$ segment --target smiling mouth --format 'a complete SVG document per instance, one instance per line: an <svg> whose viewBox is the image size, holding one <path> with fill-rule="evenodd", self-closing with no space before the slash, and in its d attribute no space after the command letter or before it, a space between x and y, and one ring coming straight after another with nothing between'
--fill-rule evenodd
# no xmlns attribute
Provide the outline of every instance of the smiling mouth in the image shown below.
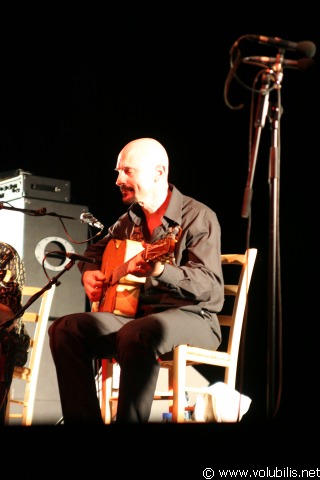
<svg viewBox="0 0 320 480"><path fill-rule="evenodd" d="M120 188L121 193L135 192L134 191L134 189L130 187L122 186Z"/></svg>
<svg viewBox="0 0 320 480"><path fill-rule="evenodd" d="M120 189L120 191L122 195L122 201L127 204L130 204L134 202L135 195L135 191L133 188L129 187L121 186Z"/></svg>

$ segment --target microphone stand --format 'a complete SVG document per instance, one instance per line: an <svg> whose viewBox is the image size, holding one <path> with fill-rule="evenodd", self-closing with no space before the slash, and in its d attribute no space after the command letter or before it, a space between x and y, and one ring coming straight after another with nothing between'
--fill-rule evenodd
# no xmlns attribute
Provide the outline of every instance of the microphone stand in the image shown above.
<svg viewBox="0 0 320 480"><path fill-rule="evenodd" d="M57 287L61 284L58 280L65 272L70 270L75 263L75 260L71 260L70 262L66 264L64 268L55 276L51 278L47 284L40 290L31 297L29 299L25 305L14 315L14 317L0 324L0 338L3 331L10 332L14 326L15 320L19 319L28 308L47 290L49 290L55 283Z"/></svg>
<svg viewBox="0 0 320 480"><path fill-rule="evenodd" d="M49 280L49 282L40 290L31 297L29 299L25 305L14 315L14 317L0 324L0 342L3 335L9 334L14 327L14 322L21 317L26 310L47 290L49 290L55 283L57 287L61 284L57 279L67 271L71 269L75 262L76 261L72 260L64 267L65 268L56 275L56 276ZM1 383L6 381L5 380L6 356L1 355L1 342L0 345L0 400L0 408L2 405L3 397L3 390L1 386Z"/></svg>
<svg viewBox="0 0 320 480"><path fill-rule="evenodd" d="M241 216L244 218L248 218L250 213L252 196L253 192L252 187L256 164L258 150L260 142L261 132L262 129L265 125L265 121L267 116L269 103L269 93L270 79L271 71L263 72L262 79L262 85L260 90L258 103L257 108L255 124L255 133L253 145L251 152L251 160L249 165L247 181L244 196Z"/></svg>
<svg viewBox="0 0 320 480"><path fill-rule="evenodd" d="M12 206L5 206L1 201L0 204L0 210L3 209L11 210L21 212L29 215L36 216L42 216L46 215L53 216L61 218L76 220L78 218L58 214L54 212L47 212L46 208L42 208L37 210L28 209L16 208Z"/></svg>
<svg viewBox="0 0 320 480"><path fill-rule="evenodd" d="M269 286L268 295L269 313L268 317L269 321L268 341L269 345L268 354L268 401L267 408L269 417L273 418L278 408L275 389L276 373L276 354L277 332L277 307L281 307L281 282L280 273L279 210L280 176L280 135L279 135L281 111L281 105L271 105L269 118L271 125L271 144L269 158L269 191L270 197L269 226L269 267L268 280ZM279 287L279 296L276 295ZM276 303L279 299L279 305ZM279 331L279 340L281 336Z"/></svg>
<svg viewBox="0 0 320 480"><path fill-rule="evenodd" d="M262 84L257 109L255 125L256 129L249 168L242 209L242 215L245 219L249 216L252 197L252 191L253 179L261 133L261 129L264 127L267 114L271 123L271 143L269 161L269 191L270 195L269 218L269 248L268 281L268 343L267 366L268 370L267 389L267 414L270 419L274 417L278 406L275 393L276 364L277 316L277 300L281 301L281 295L277 296L277 286L281 286L280 277L279 219L280 141L280 123L281 105L271 106L269 100L269 88L271 75L275 83L275 89L278 91L281 87L281 83L283 76L282 69L283 55L283 51L280 49L273 67L265 72L262 76Z"/></svg>

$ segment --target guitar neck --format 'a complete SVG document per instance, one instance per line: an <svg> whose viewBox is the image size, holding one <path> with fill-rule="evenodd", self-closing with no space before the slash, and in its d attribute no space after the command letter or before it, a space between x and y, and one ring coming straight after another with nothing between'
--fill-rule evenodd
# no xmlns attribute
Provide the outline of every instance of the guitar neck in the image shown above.
<svg viewBox="0 0 320 480"><path fill-rule="evenodd" d="M108 283L110 285L114 285L118 283L121 278L125 277L128 273L128 268L130 261L134 259L140 255L146 261L154 260L157 259L162 262L171 261L170 253L172 253L174 248L175 240L170 238L167 238L153 244L145 244L144 248L137 253L135 255L119 265L115 266L113 270L109 272Z"/></svg>
<svg viewBox="0 0 320 480"><path fill-rule="evenodd" d="M110 284L113 285L117 284L120 280L122 278L128 274L128 268L130 261L138 256L140 254L137 254L125 262L118 266L114 268L114 269L112 273L112 278ZM144 259L145 257L145 251L143 251L139 253L141 254Z"/></svg>

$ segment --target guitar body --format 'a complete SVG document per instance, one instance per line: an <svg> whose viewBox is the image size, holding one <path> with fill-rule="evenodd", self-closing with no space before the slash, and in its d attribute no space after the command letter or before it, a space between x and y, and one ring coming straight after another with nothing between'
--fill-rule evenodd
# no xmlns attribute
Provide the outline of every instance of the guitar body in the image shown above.
<svg viewBox="0 0 320 480"><path fill-rule="evenodd" d="M172 263L174 247L176 239L169 237L152 244L143 244L137 241L112 239L108 244L103 255L101 271L105 274L106 279L100 301L92 303L92 311L112 312L118 315L129 317L135 317L137 311L141 284L145 283L147 277L137 277L128 273L128 265L131 259L136 256L141 252L143 257L146 262L157 259L158 261Z"/></svg>
<svg viewBox="0 0 320 480"><path fill-rule="evenodd" d="M107 276L107 280L99 305L99 311L103 311L112 312L119 315L133 317L135 316L137 310L141 284L145 283L146 277L138 277L128 274L120 278L118 283L113 284L110 278L108 282L109 274L115 271L115 269L129 260L144 249L140 242L129 240L111 240L108 244L104 253L102 264L102 272Z"/></svg>

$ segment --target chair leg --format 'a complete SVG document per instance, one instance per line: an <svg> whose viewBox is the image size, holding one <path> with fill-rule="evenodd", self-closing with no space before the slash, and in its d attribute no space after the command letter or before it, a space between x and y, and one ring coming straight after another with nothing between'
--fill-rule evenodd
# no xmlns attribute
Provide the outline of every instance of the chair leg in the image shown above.
<svg viewBox="0 0 320 480"><path fill-rule="evenodd" d="M10 410L11 392L11 388L10 388L7 394L6 399L6 405L4 415L4 425L9 425L10 423Z"/></svg>
<svg viewBox="0 0 320 480"><path fill-rule="evenodd" d="M101 364L101 410L103 421L107 424L111 423L113 415L112 408L112 403L113 403L111 399L112 395L113 369L113 364L112 360L106 359L102 359Z"/></svg>
<svg viewBox="0 0 320 480"><path fill-rule="evenodd" d="M169 397L168 402L169 412L173 413L173 376L174 378L173 371L173 365L167 368L168 372L168 389ZM171 393L171 398L170 396Z"/></svg>
<svg viewBox="0 0 320 480"><path fill-rule="evenodd" d="M173 401L172 418L173 422L179 423L183 423L185 420L185 396L186 374L186 353L187 345L181 345L174 348L174 357L173 380Z"/></svg>

